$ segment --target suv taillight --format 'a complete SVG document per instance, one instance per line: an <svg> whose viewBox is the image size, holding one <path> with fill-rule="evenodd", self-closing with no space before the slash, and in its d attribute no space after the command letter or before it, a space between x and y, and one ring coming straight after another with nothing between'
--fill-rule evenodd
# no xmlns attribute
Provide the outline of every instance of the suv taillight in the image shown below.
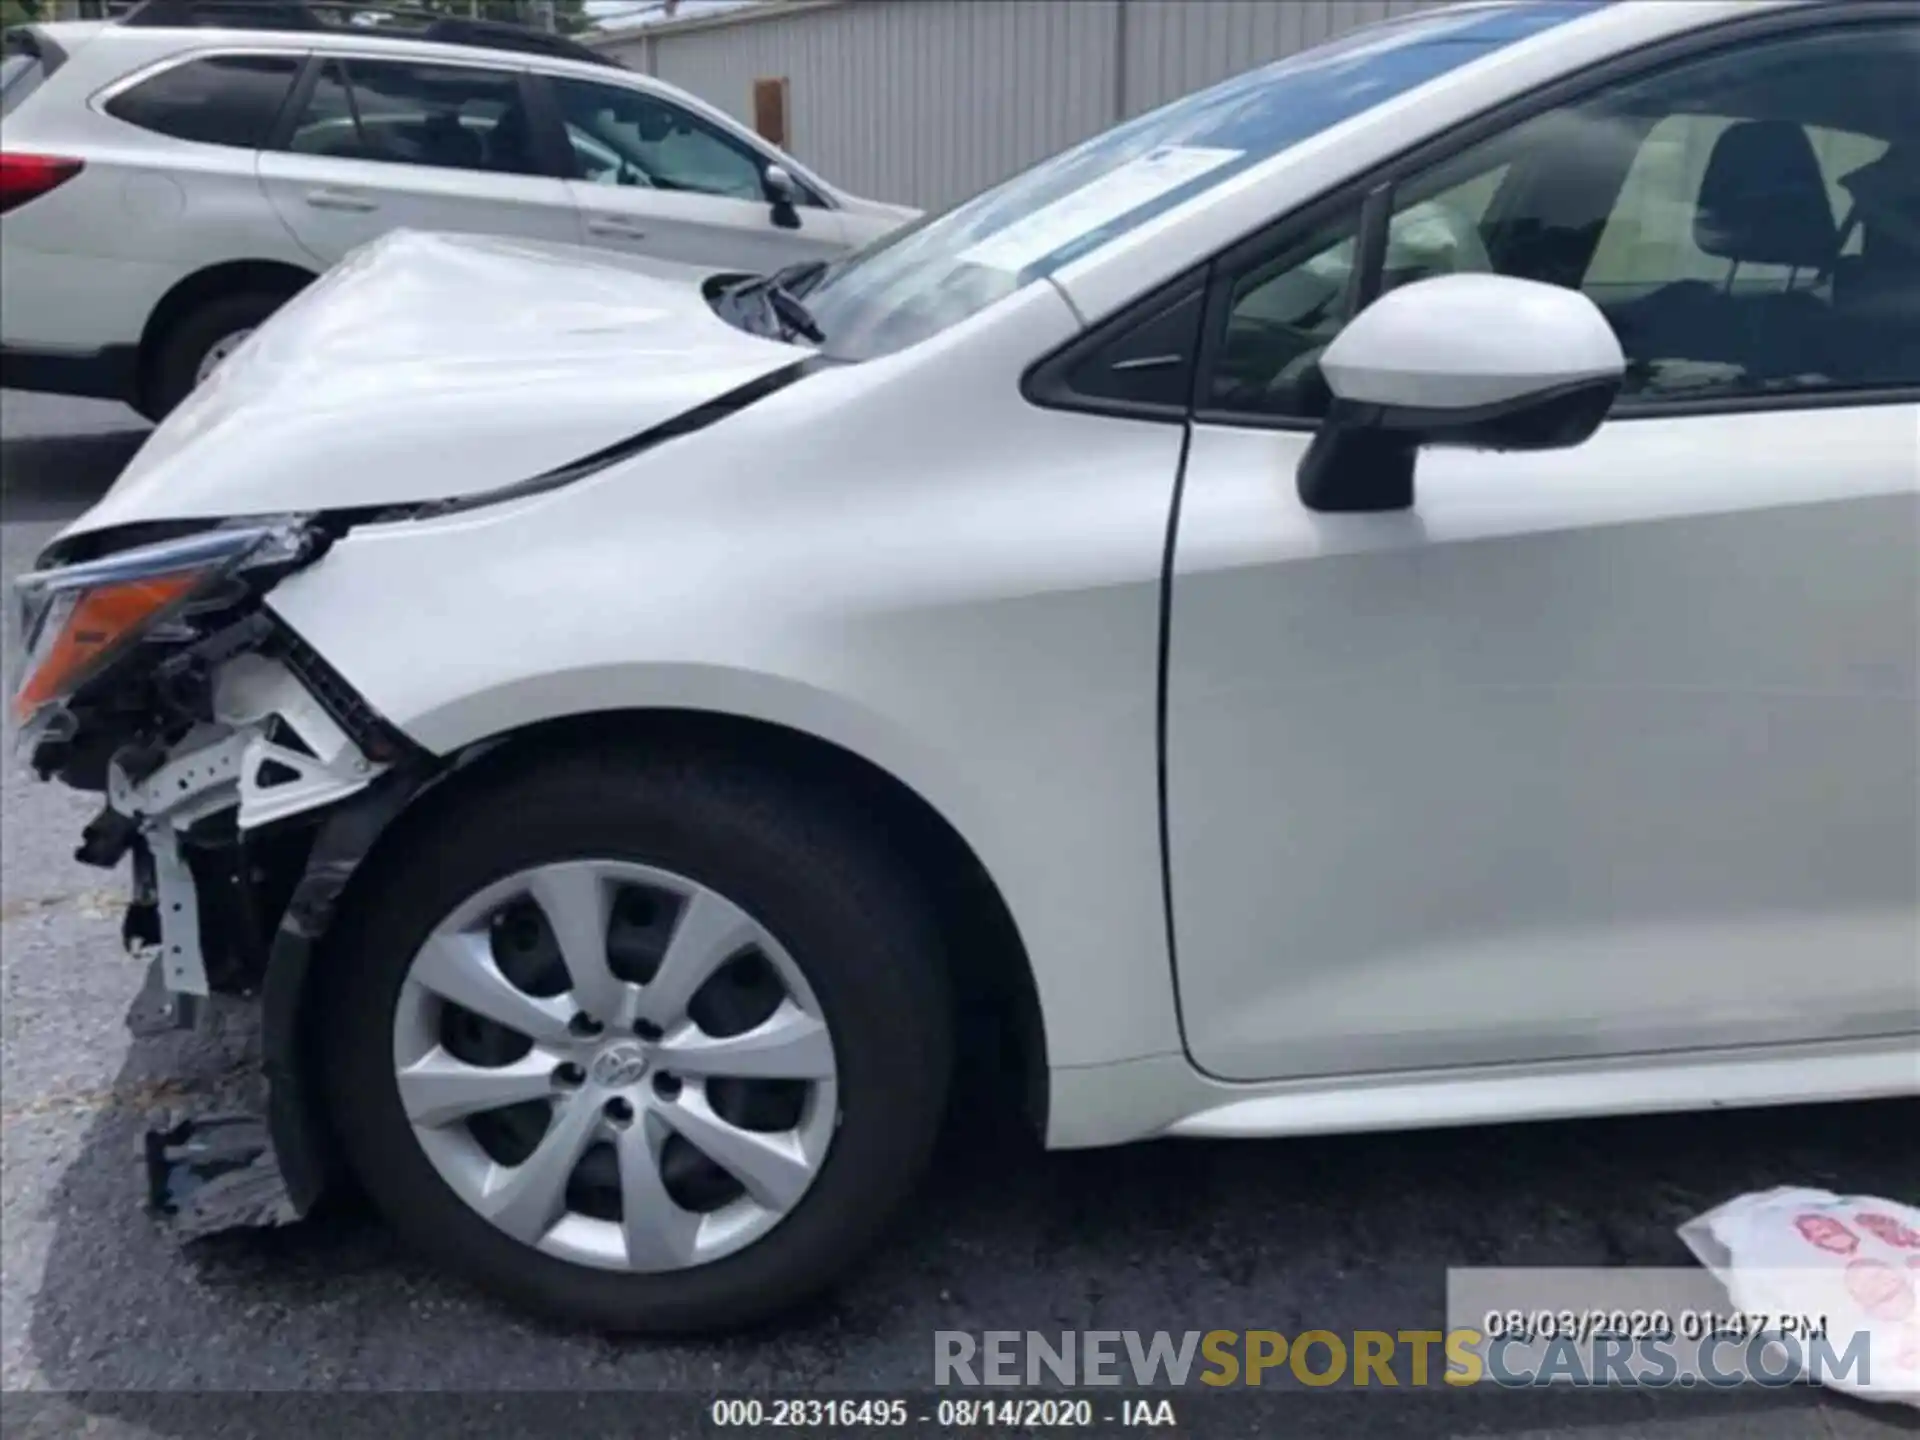
<svg viewBox="0 0 1920 1440"><path fill-rule="evenodd" d="M84 166L82 161L70 158L0 151L0 214L6 213L29 201L44 195L80 172Z"/></svg>

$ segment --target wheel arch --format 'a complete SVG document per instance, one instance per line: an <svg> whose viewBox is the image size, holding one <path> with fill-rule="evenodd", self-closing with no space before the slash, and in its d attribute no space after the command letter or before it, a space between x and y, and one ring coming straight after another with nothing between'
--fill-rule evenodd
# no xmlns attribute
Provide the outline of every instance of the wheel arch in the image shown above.
<svg viewBox="0 0 1920 1440"><path fill-rule="evenodd" d="M955 988L961 1072L1006 1103L1021 1109L1041 1136L1047 1129L1049 1086L1045 1021L1028 951L998 884L961 832L913 787L871 760L829 740L774 722L688 708L604 711L539 721L471 742L426 783L410 783L332 894L321 934L307 921L305 942L274 953L265 979L267 1067L286 1128L276 1130L276 1146L315 1157L305 1171L333 1170L330 1121L315 1108L312 1077L317 1038L311 1030L317 974L324 970L326 943L383 859L431 826L438 810L471 789L548 756L587 746L713 755L768 765L810 778L885 831L890 848L906 856L949 943L950 977Z"/></svg>
<svg viewBox="0 0 1920 1440"><path fill-rule="evenodd" d="M196 271L175 283L155 306L144 326L138 346L134 381L136 400L144 406L149 397L153 378L152 369L161 344L174 327L197 308L222 295L251 291L282 292L288 299L319 277L313 272L283 261L250 259L221 262Z"/></svg>

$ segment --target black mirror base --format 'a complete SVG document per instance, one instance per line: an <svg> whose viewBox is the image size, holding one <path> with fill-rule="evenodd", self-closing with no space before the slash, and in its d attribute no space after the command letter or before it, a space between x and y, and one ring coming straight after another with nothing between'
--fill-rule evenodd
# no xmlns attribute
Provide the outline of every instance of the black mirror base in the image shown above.
<svg viewBox="0 0 1920 1440"><path fill-rule="evenodd" d="M1499 451L1530 451L1571 448L1587 441L1604 421L1621 386L1619 374L1582 380L1518 398L1465 409L1409 408L1335 399L1298 472L1301 503L1322 513L1376 513L1410 508L1414 501L1414 465L1421 446L1444 445Z"/></svg>
<svg viewBox="0 0 1920 1440"><path fill-rule="evenodd" d="M1415 461L1419 442L1404 433L1348 426L1331 417L1316 436L1298 469L1297 484L1301 504L1319 513L1382 513L1408 509L1413 505Z"/></svg>

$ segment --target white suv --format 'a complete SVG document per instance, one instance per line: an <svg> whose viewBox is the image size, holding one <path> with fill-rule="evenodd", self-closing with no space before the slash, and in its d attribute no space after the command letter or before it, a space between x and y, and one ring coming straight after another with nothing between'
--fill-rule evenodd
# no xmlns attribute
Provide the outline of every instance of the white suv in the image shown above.
<svg viewBox="0 0 1920 1440"><path fill-rule="evenodd" d="M9 386L125 400L155 419L167 412L262 319L348 251L396 227L465 231L596 245L666 261L757 272L842 252L892 230L915 212L846 195L694 97L605 61L532 52L551 38L501 27L455 27L471 44L335 24L297 30L198 28L179 6L151 5L122 21L52 24L8 30L0 87L0 255L4 255L4 380Z"/></svg>

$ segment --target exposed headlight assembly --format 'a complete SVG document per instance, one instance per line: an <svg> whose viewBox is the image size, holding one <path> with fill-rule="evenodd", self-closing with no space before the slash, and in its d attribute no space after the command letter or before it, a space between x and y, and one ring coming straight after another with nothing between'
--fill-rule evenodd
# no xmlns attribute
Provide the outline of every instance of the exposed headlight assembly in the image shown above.
<svg viewBox="0 0 1920 1440"><path fill-rule="evenodd" d="M24 744L55 724L68 697L119 664L144 641L192 639L192 633L178 623L198 604L216 595L235 572L299 560L309 540L298 524L273 523L211 530L179 539L129 549L92 561L30 573L15 581L12 649L18 668L12 708Z"/></svg>

